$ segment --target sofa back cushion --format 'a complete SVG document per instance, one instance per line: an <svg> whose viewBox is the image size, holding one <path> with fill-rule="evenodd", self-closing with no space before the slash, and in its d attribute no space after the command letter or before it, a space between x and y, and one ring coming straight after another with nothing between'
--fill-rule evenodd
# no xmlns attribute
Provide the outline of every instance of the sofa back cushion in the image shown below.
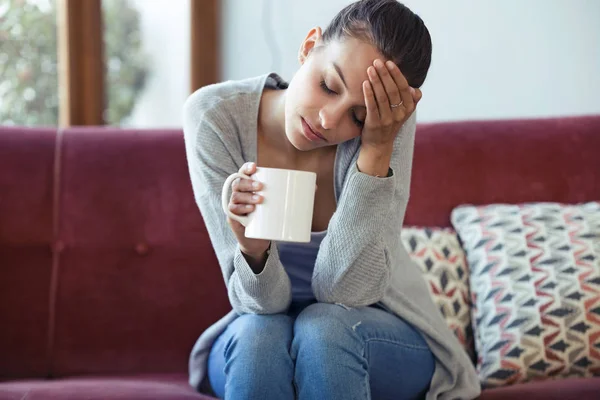
<svg viewBox="0 0 600 400"><path fill-rule="evenodd" d="M460 204L520 203L538 201L554 201L566 203L576 203L600 199L600 116L504 121L480 121L426 124L419 125L417 129L412 174L411 195L405 220L406 225L449 227L451 209Z"/></svg>
<svg viewBox="0 0 600 400"><path fill-rule="evenodd" d="M41 377L46 376L48 359L48 342L50 311L49 305L51 284L53 231L52 202L54 186L54 173L53 166L56 131L52 129L32 129L1 127L0 132L0 378Z"/></svg>
<svg viewBox="0 0 600 400"><path fill-rule="evenodd" d="M124 131L112 129L78 129L65 130L62 142L61 170L60 223L57 238L62 243L57 273L59 289L56 298L56 324L53 351L52 373L57 376L86 373L170 372L186 372L189 353L194 342L203 330L229 310L223 279L191 189L181 131Z"/></svg>

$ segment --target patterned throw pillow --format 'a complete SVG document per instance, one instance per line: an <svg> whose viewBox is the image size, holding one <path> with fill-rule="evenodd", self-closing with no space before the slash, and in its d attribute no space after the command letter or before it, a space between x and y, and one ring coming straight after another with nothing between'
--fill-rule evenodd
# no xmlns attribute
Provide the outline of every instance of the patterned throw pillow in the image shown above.
<svg viewBox="0 0 600 400"><path fill-rule="evenodd" d="M494 387L532 380L573 376L587 377L600 374L600 203L590 202L585 204L571 205L555 203L532 203L517 205L498 204L483 206L462 205L453 210L451 218L465 249L471 272L470 281L473 298L473 313L477 366L483 387Z"/></svg>
<svg viewBox="0 0 600 400"><path fill-rule="evenodd" d="M469 274L464 252L460 245L456 232L452 229L409 227L404 227L401 234L402 240L410 256L422 270L426 279L433 299L449 326L471 358L474 360L474 344L470 313Z"/></svg>

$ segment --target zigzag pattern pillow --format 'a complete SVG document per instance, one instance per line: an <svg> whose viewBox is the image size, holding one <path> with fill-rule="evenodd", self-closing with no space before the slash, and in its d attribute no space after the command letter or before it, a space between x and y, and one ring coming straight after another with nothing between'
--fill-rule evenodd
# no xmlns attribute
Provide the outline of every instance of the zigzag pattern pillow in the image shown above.
<svg viewBox="0 0 600 400"><path fill-rule="evenodd" d="M401 232L402 241L412 259L422 270L434 302L439 309L449 327L455 334L469 356L474 360L474 343L470 315L471 311L469 288L469 272L467 266L465 254L459 243L457 235L453 229L433 228L405 227Z"/></svg>
<svg viewBox="0 0 600 400"><path fill-rule="evenodd" d="M451 220L463 244L471 272L470 282L473 299L473 315L476 351L478 355L477 367L483 387L493 387L533 380L557 377L600 375L600 202L591 202L586 204L570 205L554 203L533 203L518 205L461 206L452 211Z"/></svg>

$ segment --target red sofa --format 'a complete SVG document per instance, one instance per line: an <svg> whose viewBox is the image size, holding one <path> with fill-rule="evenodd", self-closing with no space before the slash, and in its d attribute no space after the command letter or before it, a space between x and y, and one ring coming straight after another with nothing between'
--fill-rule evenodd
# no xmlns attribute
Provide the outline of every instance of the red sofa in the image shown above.
<svg viewBox="0 0 600 400"><path fill-rule="evenodd" d="M0 128L0 399L203 399L187 385L187 359L193 343L202 331L230 309L222 276L189 183L182 133L178 130L125 130L106 128L40 129L7 127ZM416 141L411 197L405 221L406 225L450 226L449 215L452 208L461 203L545 201L580 202L600 199L600 116L574 118L429 124L420 124ZM481 399L600 399L600 378L590 378L525 384L485 391Z"/></svg>

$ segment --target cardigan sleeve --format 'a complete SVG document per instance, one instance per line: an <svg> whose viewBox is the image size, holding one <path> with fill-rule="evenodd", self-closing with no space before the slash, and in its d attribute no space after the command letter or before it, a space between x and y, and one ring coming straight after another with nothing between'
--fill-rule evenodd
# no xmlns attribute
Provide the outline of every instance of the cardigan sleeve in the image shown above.
<svg viewBox="0 0 600 400"><path fill-rule="evenodd" d="M330 303L340 303L350 306L364 306L376 303L381 300L388 285L392 266L397 264L393 257L397 252L390 252L391 246L398 246L405 213L409 198L416 120L415 113L405 123L396 137L388 177L375 177L359 172L356 163L358 154L353 158L344 182L336 210L329 223L328 232L321 245L315 265L312 282L313 291L318 301Z"/></svg>
<svg viewBox="0 0 600 400"><path fill-rule="evenodd" d="M241 146L237 131L230 114L236 112L236 103L216 94L218 85L204 87L191 95L185 102L183 116L183 128L186 154L193 192L217 257L227 288L230 303L237 313L273 314L287 310L291 301L291 287L290 280L279 259L276 243L272 242L264 269L258 275L253 272L242 253L236 238L229 225L221 204L221 192L224 182L229 175L238 171L243 163ZM203 260L198 260L199 268Z"/></svg>

